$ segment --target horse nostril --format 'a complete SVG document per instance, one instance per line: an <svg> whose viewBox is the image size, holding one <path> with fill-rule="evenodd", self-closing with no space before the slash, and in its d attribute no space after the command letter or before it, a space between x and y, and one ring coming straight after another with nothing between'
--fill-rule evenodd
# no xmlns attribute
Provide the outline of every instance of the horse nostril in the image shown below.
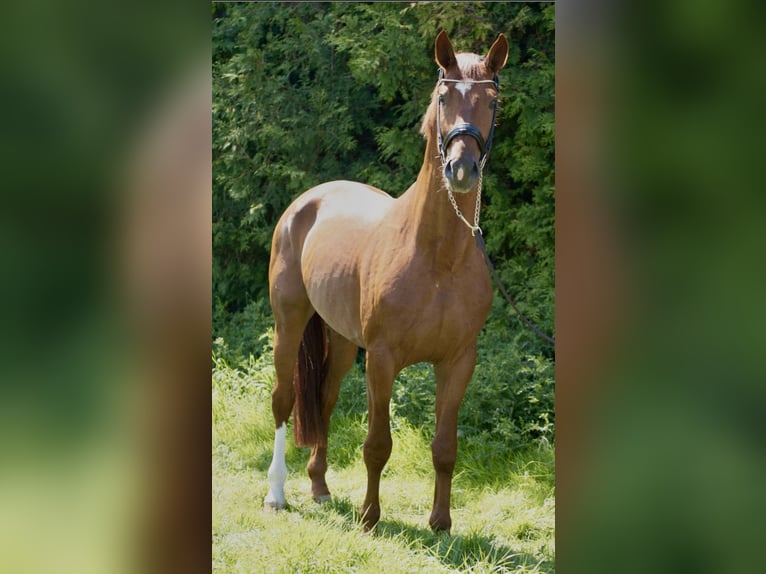
<svg viewBox="0 0 766 574"><path fill-rule="evenodd" d="M478 165L476 161L473 161L472 172L472 173L474 176L478 176L479 172Z"/></svg>
<svg viewBox="0 0 766 574"><path fill-rule="evenodd" d="M452 160L449 160L445 165L444 172L445 176L449 179L451 179L453 174L452 167Z"/></svg>

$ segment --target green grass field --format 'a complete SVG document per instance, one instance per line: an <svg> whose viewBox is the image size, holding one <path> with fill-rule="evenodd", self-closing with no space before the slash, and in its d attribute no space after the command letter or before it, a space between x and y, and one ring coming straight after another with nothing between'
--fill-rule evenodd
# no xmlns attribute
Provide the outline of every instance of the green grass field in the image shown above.
<svg viewBox="0 0 766 574"><path fill-rule="evenodd" d="M381 479L381 521L373 533L362 532L358 512L365 493L366 477L361 448L366 432L363 381L360 367L356 366L345 383L331 424L327 481L335 499L321 507L310 498L310 482L305 471L309 450L295 448L288 439L287 461L289 474L285 489L289 507L281 512L264 511L261 503L267 491L267 474L273 443L273 423L269 401L274 371L267 354L234 367L216 359L213 374L213 498L213 571L218 573L299 572L369 572L373 573L458 572L554 572L554 488L553 449L543 443L524 452L510 452L496 447L483 449L480 441L461 441L453 485L451 534L435 534L427 527L433 495L433 472L430 449L431 428L415 428L395 412L392 421L393 453Z"/></svg>

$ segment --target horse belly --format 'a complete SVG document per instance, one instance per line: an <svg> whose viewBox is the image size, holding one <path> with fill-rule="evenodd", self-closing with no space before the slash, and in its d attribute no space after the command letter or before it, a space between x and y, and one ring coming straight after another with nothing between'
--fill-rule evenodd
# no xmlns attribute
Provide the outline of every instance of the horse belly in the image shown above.
<svg viewBox="0 0 766 574"><path fill-rule="evenodd" d="M305 285L309 299L316 312L320 315L330 328L360 347L364 347L361 323L359 316L358 289L355 289L352 282L336 278L331 281L321 281L311 280Z"/></svg>

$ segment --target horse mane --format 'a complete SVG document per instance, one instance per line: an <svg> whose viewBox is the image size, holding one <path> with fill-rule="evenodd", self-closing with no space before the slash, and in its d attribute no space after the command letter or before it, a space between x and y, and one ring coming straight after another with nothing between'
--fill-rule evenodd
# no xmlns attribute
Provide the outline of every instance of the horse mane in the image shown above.
<svg viewBox="0 0 766 574"><path fill-rule="evenodd" d="M471 80L480 80L484 74L486 74L485 58L476 54L470 53L458 53L456 56L460 79ZM430 103L423 118L420 130L421 135L428 140L431 134L435 133L437 97L439 85L437 83L432 92Z"/></svg>

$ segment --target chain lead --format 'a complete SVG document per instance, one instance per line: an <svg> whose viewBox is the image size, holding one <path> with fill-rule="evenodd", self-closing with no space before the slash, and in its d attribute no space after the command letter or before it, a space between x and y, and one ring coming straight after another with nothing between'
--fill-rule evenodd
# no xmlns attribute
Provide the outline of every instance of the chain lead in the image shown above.
<svg viewBox="0 0 766 574"><path fill-rule="evenodd" d="M481 198L483 175L482 170L480 170L476 201L474 215L474 223L472 224L467 220L460 210L449 186L447 186L447 191L449 200L459 219L462 220L471 231L472 236L476 236L476 234L483 235L482 231L479 225L481 202Z"/></svg>

